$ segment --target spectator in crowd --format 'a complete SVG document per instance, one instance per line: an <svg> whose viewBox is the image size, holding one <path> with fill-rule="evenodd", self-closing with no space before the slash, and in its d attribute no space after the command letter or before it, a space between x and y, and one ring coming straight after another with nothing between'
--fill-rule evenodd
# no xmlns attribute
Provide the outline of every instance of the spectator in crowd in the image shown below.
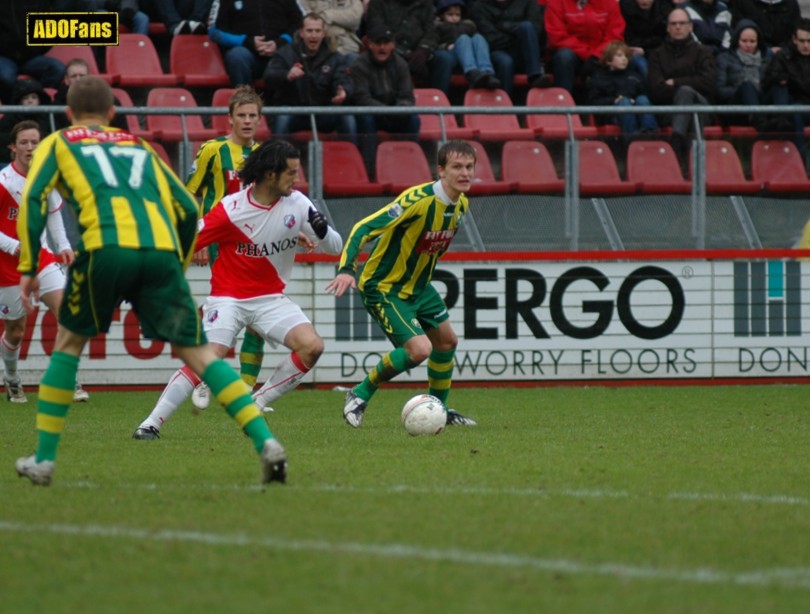
<svg viewBox="0 0 810 614"><path fill-rule="evenodd" d="M664 43L650 54L648 82L650 100L655 104L684 106L699 104L711 104L715 95L717 79L714 55L711 50L692 39L692 24L687 11L681 8L676 8L668 16L667 29L668 36ZM691 144L688 136L700 127L692 125L693 113L686 112L672 115L672 145L681 162L682 166L686 167Z"/></svg>
<svg viewBox="0 0 810 614"><path fill-rule="evenodd" d="M471 14L479 32L488 42L496 76L500 80L502 87L511 97L513 93L514 79L516 72L521 72L527 75L530 87L543 87L549 85L545 77L542 58L544 44L543 21L543 8L534 0L476 0L471 9Z"/></svg>
<svg viewBox="0 0 810 614"><path fill-rule="evenodd" d="M604 48L600 60L600 64L587 79L588 97L588 104L593 105L638 106L650 106L651 102L646 94L644 81L638 73L629 66L631 51L626 43L619 41L612 41ZM618 114L610 117L611 123L619 125L624 135L632 135L639 132L656 133L659 129L654 115L650 113L643 114Z"/></svg>
<svg viewBox="0 0 810 614"><path fill-rule="evenodd" d="M770 48L773 53L777 53L781 47L790 42L794 33L795 25L801 18L801 12L799 0L731 0L730 5L734 25L743 19L750 19L758 25L763 45Z"/></svg>
<svg viewBox="0 0 810 614"><path fill-rule="evenodd" d="M810 105L810 19L802 18L797 22L791 42L780 49L771 62L765 74L763 89L770 92L773 105ZM794 139L803 157L807 159L808 150L803 128L810 120L810 116L797 113L790 116L793 123Z"/></svg>
<svg viewBox="0 0 810 614"><path fill-rule="evenodd" d="M67 106L67 92L71 84L82 78L87 77L90 73L90 69L86 61L81 58L74 58L66 63L65 75L53 98L53 104L63 106ZM69 126L69 121L67 117L64 113L60 113L53 116L57 130ZM123 130L127 130L126 117L123 115L116 114L110 125L119 128ZM117 98L113 98L116 106L122 105Z"/></svg>
<svg viewBox="0 0 810 614"><path fill-rule="evenodd" d="M545 15L545 25L549 47L553 50L552 65L555 85L574 93L575 80L578 75L587 78L588 74L595 68L606 45L612 41L623 40L625 22L616 0L548 0Z"/></svg>
<svg viewBox="0 0 810 614"><path fill-rule="evenodd" d="M648 73L648 58L651 51L662 44L666 36L666 30L667 16L673 7L670 0L620 0L620 8L626 24L624 35L624 40L628 45L632 54L631 65L642 77L646 81Z"/></svg>
<svg viewBox="0 0 810 614"><path fill-rule="evenodd" d="M452 52L456 59L471 88L480 88L495 89L500 88L501 83L495 76L487 41L482 35L478 33L474 22L465 18L465 5L464 0L437 0L437 28L439 39L439 47Z"/></svg>
<svg viewBox="0 0 810 614"><path fill-rule="evenodd" d="M3 17L0 21L0 101L10 104L13 85L20 74L25 74L39 81L44 87L57 88L64 74L65 66L61 61L45 55L51 47L45 46L27 46L26 41L26 16L28 12L45 12L54 10L51 0L7 0L3 6ZM4 154L7 149L3 147Z"/></svg>
<svg viewBox="0 0 810 614"><path fill-rule="evenodd" d="M445 49L438 49L438 35L435 23L435 12L433 0L369 0L366 17L366 28L368 33L382 29L390 30L395 36L396 53L400 55L407 61L413 82L422 86L429 86L437 88L449 95L451 75L456 61L453 55Z"/></svg>
<svg viewBox="0 0 810 614"><path fill-rule="evenodd" d="M765 97L761 86L765 73L773 55L762 39L758 25L751 20L743 19L737 25L732 34L731 49L720 53L716 58L717 68L717 103L722 104L758 106L765 103ZM748 123L766 131L766 120L763 114L745 118ZM736 123L740 123L739 116Z"/></svg>
<svg viewBox="0 0 810 614"><path fill-rule="evenodd" d="M51 134L51 122L49 114L41 112L33 113L14 112L4 114L0 120L0 165L4 165L11 161L11 153L9 149L11 132L14 126L20 122L27 119L37 122L41 136ZM50 96L39 82L33 79L20 79L14 83L9 104L24 106L35 106L51 104L52 100Z"/></svg>
<svg viewBox="0 0 810 614"><path fill-rule="evenodd" d="M693 37L702 44L712 49L715 55L731 47L731 32L732 16L727 4L720 0L689 0L682 5L689 15L693 25Z"/></svg>
<svg viewBox="0 0 810 614"><path fill-rule="evenodd" d="M358 35L365 9L364 0L300 0L301 5L306 12L316 13L322 16L326 25L326 31L334 46L335 51L347 56L350 64L361 49L361 41Z"/></svg>
<svg viewBox="0 0 810 614"><path fill-rule="evenodd" d="M404 57L396 52L395 34L384 26L378 25L369 28L367 35L368 49L360 54L350 67L353 91L351 105L377 107L385 106L396 107L411 107L415 105L414 89L408 64ZM370 174L373 178L374 173L377 139L376 134L377 130L409 135L416 139L420 125L420 120L417 113L391 115L359 114L356 119L360 148Z"/></svg>
<svg viewBox="0 0 810 614"><path fill-rule="evenodd" d="M209 15L214 0L141 0L141 7L153 20L164 23L169 33L173 36L180 34L206 34Z"/></svg>
<svg viewBox="0 0 810 614"><path fill-rule="evenodd" d="M331 50L327 38L324 18L317 14L311 13L304 17L302 25L293 44L282 47L271 59L265 73L265 79L268 90L273 92L272 105L277 106L293 106L297 107L341 105L346 102L352 90L352 82L348 75L347 57ZM335 132L355 143L357 130L354 116L349 114L337 115L318 115L315 119L317 130L325 132ZM273 117L272 130L273 136L287 140L292 132L298 130L309 130L311 126L309 115L278 114Z"/></svg>
<svg viewBox="0 0 810 614"><path fill-rule="evenodd" d="M252 83L263 76L270 59L278 49L292 42L295 32L300 28L303 15L296 0L221 0L211 9L209 25L212 29L208 36L222 48L227 71L233 87Z"/></svg>

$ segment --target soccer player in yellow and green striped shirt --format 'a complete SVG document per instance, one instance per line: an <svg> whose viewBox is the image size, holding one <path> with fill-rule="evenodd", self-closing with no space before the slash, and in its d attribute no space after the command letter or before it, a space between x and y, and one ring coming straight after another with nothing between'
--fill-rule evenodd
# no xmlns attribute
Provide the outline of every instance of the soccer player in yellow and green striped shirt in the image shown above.
<svg viewBox="0 0 810 614"><path fill-rule="evenodd" d="M466 141L449 141L438 150L438 168L439 180L410 188L398 196L396 200L356 223L344 247L337 276L327 286L326 291L341 297L349 287L360 291L365 307L396 348L383 356L362 382L347 393L343 412L346 422L356 429L360 426L368 403L380 385L427 360L429 393L437 398L447 407L458 340L450 322L446 304L430 282L437 262L449 247L469 206L466 194L473 182L476 158L475 149ZM355 279L358 257L368 242L375 242L357 283ZM473 426L476 422L448 408L447 424Z"/></svg>
<svg viewBox="0 0 810 614"><path fill-rule="evenodd" d="M273 436L252 398L250 389L208 344L184 273L193 253L200 207L173 172L145 142L123 130L107 127L115 112L112 90L101 78L87 76L71 85L67 95L68 115L72 125L45 138L35 151L19 211L18 232L20 243L20 289L24 305L30 310L38 295L37 262L40 252L40 239L48 211L47 195L55 187L76 214L81 238L76 248L76 258L68 270L68 284L58 315L59 324L51 360L40 384L37 412L38 447L35 454L16 460L16 471L36 484L49 485L54 471L56 453L73 395L80 356L89 338L109 330L114 310L123 301L128 301L139 318L144 337L169 341L175 354L208 383L227 412L252 439L261 460L263 482L284 481L286 474L286 451Z"/></svg>
<svg viewBox="0 0 810 614"><path fill-rule="evenodd" d="M186 186L191 193L200 196L203 216L225 196L237 192L242 188L238 175L248 155L259 146L256 136L261 116L262 99L252 87L244 85L236 89L229 100L229 112L228 117L231 128L230 134L207 141L201 145L194 160ZM255 386L262 365L264 353L264 339L247 328L239 354L241 377L251 388ZM207 391L203 390L201 399L196 390L192 400L202 410L207 406ZM216 245L209 247L210 259L212 263L216 256Z"/></svg>

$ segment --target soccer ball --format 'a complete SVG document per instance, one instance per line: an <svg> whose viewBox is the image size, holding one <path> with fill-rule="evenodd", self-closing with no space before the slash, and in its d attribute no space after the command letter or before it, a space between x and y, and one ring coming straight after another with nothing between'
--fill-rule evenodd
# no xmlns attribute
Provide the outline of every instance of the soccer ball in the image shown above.
<svg viewBox="0 0 810 614"><path fill-rule="evenodd" d="M442 402L432 395L420 394L407 401L402 410L401 419L406 430L411 436L424 435L437 435L443 431L447 420L447 412Z"/></svg>

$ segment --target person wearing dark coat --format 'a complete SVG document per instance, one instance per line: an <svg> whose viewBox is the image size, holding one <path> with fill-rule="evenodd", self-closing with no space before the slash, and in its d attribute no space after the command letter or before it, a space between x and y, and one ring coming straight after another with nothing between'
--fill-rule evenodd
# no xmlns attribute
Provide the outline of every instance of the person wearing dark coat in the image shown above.
<svg viewBox="0 0 810 614"><path fill-rule="evenodd" d="M692 40L692 23L686 10L677 8L669 13L667 24L667 37L664 43L650 54L648 79L649 97L654 104L683 106L712 104L716 90L716 67L714 54L711 49ZM672 145L684 165L691 146L688 136L700 127L693 126L693 113L675 113L672 117Z"/></svg>
<svg viewBox="0 0 810 614"><path fill-rule="evenodd" d="M396 53L407 61L413 81L423 87L434 87L440 89L449 96L451 77L456 61L450 51L438 48L438 35L435 22L435 10L433 0L369 0L366 12L366 32L378 31L382 28L390 31L395 35Z"/></svg>
<svg viewBox="0 0 810 614"><path fill-rule="evenodd" d="M772 53L777 53L780 48L790 43L795 29L795 24L802 18L799 0L731 0L730 5L733 19L732 23L736 25L743 19L749 19L755 22L759 27L763 44L771 49Z"/></svg>
<svg viewBox="0 0 810 614"><path fill-rule="evenodd" d="M284 46L273 55L264 74L266 84L273 95L270 104L274 106L293 106L297 107L341 105L347 101L352 91L352 82L348 75L348 65L346 56L331 50L326 33L326 25L323 17L313 12L304 17L301 28L292 44ZM354 115L317 115L315 119L317 130L325 132L335 132L351 141L355 142L357 129ZM275 137L288 140L291 133L297 130L310 130L309 115L280 114L273 116L272 132Z"/></svg>
<svg viewBox="0 0 810 614"><path fill-rule="evenodd" d="M385 107L413 107L415 103L414 87L408 64L404 57L396 53L395 34L384 26L377 25L369 29L367 35L368 49L358 55L350 67L353 91L350 102L354 106ZM407 135L413 139L417 138L421 123L418 113L389 115L361 114L356 117L359 143L369 172L373 178L376 160L377 130Z"/></svg>
<svg viewBox="0 0 810 614"><path fill-rule="evenodd" d="M773 105L810 105L810 19L802 18L797 22L792 40L775 55L765 74L762 86L770 95ZM793 123L794 140L806 160L808 151L803 129L810 121L810 116L797 113L790 117Z"/></svg>
<svg viewBox="0 0 810 614"><path fill-rule="evenodd" d="M438 41L439 48L446 49L452 53L468 81L470 88L486 88L492 90L500 88L502 84L495 76L490 54L489 45L485 38L478 32L475 23L471 20L466 18L466 8L464 0L437 0L436 6Z"/></svg>
<svg viewBox="0 0 810 614"><path fill-rule="evenodd" d="M36 121L39 125L42 138L52 133L50 115L46 113L26 113L14 112L4 114L0 120L0 166L3 166L11 161L11 153L9 147L11 142L10 135L12 128L19 122L27 119ZM25 106L31 106L48 105L52 103L51 97L39 82L33 79L20 79L14 83L9 104Z"/></svg>
<svg viewBox="0 0 810 614"><path fill-rule="evenodd" d="M732 34L731 48L717 55L717 103L722 104L759 106L766 103L766 97L761 85L773 54L762 39L759 26L751 20L743 19L737 25ZM756 126L763 131L767 130L766 124L768 120L764 114L747 117L736 116L729 120L736 124L747 123Z"/></svg>

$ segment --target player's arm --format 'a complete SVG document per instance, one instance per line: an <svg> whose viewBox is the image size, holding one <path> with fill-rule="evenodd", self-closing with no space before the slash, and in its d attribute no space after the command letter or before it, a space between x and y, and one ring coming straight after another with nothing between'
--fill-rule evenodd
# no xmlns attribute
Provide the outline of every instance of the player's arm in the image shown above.
<svg viewBox="0 0 810 614"><path fill-rule="evenodd" d="M49 211L47 221L47 232L50 239L56 252L65 262L70 263L73 259L73 249L68 239L62 214L63 201L56 190L52 190L48 196L48 203Z"/></svg>
<svg viewBox="0 0 810 614"><path fill-rule="evenodd" d="M166 204L173 209L175 220L175 226L177 231L184 269L191 263L197 231L197 224L199 217L199 206L195 198L184 185L174 172L152 148L144 141L140 141L151 154L154 162L167 182L170 194L171 202Z"/></svg>
<svg viewBox="0 0 810 614"><path fill-rule="evenodd" d="M17 226L17 230L20 243L20 257L18 269L24 276L36 276L41 245L41 237L48 221L48 196L55 186L60 176L56 156L56 149L59 133L54 133L43 140L35 150L20 204Z"/></svg>
<svg viewBox="0 0 810 614"><path fill-rule="evenodd" d="M186 182L186 187L188 191L195 195L199 194L204 182L210 173L210 166L213 159L214 148L203 143L198 150L191 168L189 176Z"/></svg>
<svg viewBox="0 0 810 614"><path fill-rule="evenodd" d="M11 209L17 209L17 203L13 198L4 185L0 184L0 215L10 215ZM16 256L19 251L20 242L15 238L0 231L0 251Z"/></svg>

